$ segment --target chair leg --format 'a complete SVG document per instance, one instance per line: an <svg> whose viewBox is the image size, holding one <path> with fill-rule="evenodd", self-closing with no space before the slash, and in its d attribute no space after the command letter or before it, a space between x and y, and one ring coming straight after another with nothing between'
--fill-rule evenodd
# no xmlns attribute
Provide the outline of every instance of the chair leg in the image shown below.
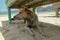
<svg viewBox="0 0 60 40"><path fill-rule="evenodd" d="M8 15L9 23L11 23L12 22L11 17L11 11L9 7L8 9Z"/></svg>
<svg viewBox="0 0 60 40"><path fill-rule="evenodd" d="M35 8L33 8L33 12L35 13Z"/></svg>
<svg viewBox="0 0 60 40"><path fill-rule="evenodd" d="M56 17L59 17L59 9L57 9L56 12Z"/></svg>

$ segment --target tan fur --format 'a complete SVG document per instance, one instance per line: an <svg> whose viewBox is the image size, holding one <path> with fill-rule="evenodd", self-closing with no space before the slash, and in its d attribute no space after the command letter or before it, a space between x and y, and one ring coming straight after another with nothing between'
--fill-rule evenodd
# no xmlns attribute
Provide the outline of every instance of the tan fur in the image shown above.
<svg viewBox="0 0 60 40"><path fill-rule="evenodd" d="M42 34L38 25L39 25L38 22L38 17L35 13L28 9L28 8L25 7L23 8L22 9L18 14L14 16L14 19L20 20L23 19L26 24L26 20L27 22L26 27L29 27L27 28L32 29L39 32L41 34Z"/></svg>

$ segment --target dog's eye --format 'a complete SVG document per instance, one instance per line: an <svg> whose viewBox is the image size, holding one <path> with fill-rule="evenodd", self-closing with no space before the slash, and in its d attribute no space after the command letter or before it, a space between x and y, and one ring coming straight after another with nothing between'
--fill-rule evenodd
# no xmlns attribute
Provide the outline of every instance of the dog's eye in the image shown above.
<svg viewBox="0 0 60 40"><path fill-rule="evenodd" d="M29 14L31 13L26 13Z"/></svg>
<svg viewBox="0 0 60 40"><path fill-rule="evenodd" d="M21 11L20 14L22 13Z"/></svg>

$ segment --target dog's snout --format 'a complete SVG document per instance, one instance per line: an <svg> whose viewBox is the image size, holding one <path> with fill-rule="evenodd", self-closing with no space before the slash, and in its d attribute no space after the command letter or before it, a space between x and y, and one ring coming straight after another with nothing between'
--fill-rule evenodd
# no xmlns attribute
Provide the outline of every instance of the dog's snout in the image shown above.
<svg viewBox="0 0 60 40"><path fill-rule="evenodd" d="M13 17L16 18L16 16Z"/></svg>
<svg viewBox="0 0 60 40"><path fill-rule="evenodd" d="M13 20L14 20L14 18L10 19Z"/></svg>
<svg viewBox="0 0 60 40"><path fill-rule="evenodd" d="M15 20L16 16L15 16L10 20Z"/></svg>

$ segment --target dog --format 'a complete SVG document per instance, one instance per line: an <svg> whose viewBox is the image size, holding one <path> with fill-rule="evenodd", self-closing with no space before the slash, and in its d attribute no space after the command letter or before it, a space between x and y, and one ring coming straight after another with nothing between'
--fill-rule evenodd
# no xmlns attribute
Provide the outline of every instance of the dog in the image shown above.
<svg viewBox="0 0 60 40"><path fill-rule="evenodd" d="M37 31L41 34L43 35L40 30L38 24L39 26L38 21L38 16L33 12L26 7L22 8L22 9L18 14L14 16L13 20L22 20L23 18L24 22L25 24L26 22L26 27L28 27L33 34L33 30Z"/></svg>

